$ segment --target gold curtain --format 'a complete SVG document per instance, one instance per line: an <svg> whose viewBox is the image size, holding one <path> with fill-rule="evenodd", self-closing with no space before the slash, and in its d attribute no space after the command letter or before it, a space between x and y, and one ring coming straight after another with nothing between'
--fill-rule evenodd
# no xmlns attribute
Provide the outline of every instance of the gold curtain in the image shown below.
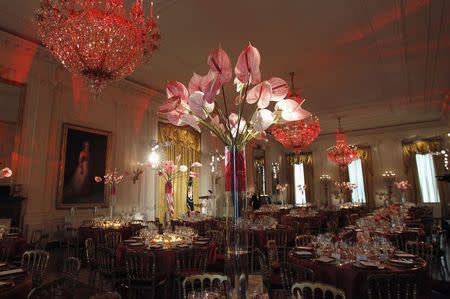
<svg viewBox="0 0 450 299"><path fill-rule="evenodd" d="M357 148L358 155L361 161L363 173L364 186L367 203L368 207L371 209L375 207L375 203L372 190L373 190L373 167L371 150L370 146L366 145L358 145Z"/></svg>
<svg viewBox="0 0 450 299"><path fill-rule="evenodd" d="M201 135L188 127L178 127L173 125L159 122L158 127L158 139L159 143L170 142L170 146L164 148L164 160L175 160L178 155L181 155L180 165L185 165L189 167L194 162L200 162L201 154ZM178 217L187 211L186 201L187 195L188 173L184 173L176 178L174 182L174 193L175 217ZM164 214L167 210L167 206L164 193L164 186L165 182L163 178L159 178L159 217L162 221L164 218ZM194 203L198 203L198 194L199 192L198 179L194 177L193 191L194 199Z"/></svg>
<svg viewBox="0 0 450 299"><path fill-rule="evenodd" d="M303 164L305 178L306 190L305 189L307 202L313 203L314 188L314 184L313 161L313 157L312 153L301 153L299 154L292 154L287 156L288 166L288 170L289 190L288 197L294 199L291 201L295 202L295 189L298 186L294 186L294 175L293 164Z"/></svg>
<svg viewBox="0 0 450 299"><path fill-rule="evenodd" d="M402 146L404 167L404 171L408 180L412 186L411 191L411 195L412 199L416 204L422 202L418 177L418 172L415 157L416 154L427 154L433 152L439 152L442 148L442 139L438 137L434 138L412 141L403 142ZM448 191L446 183L438 181L438 186L443 216L446 212L446 206ZM436 174L437 175L444 173L443 164L440 156L434 156L433 158Z"/></svg>

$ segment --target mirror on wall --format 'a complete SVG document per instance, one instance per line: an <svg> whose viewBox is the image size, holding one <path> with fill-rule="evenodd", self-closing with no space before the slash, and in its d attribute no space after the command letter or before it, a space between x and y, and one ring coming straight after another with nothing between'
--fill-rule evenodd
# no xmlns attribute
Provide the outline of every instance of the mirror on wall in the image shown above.
<svg viewBox="0 0 450 299"><path fill-rule="evenodd" d="M266 164L266 154L265 150L258 146L253 149L253 160L254 168L255 192L258 194L262 195L266 195L266 172L265 168Z"/></svg>
<svg viewBox="0 0 450 299"><path fill-rule="evenodd" d="M0 168L9 167L13 172L12 177L0 180L0 185L3 186L3 193L8 192L12 193L8 187L13 185L14 178L17 174L17 163L18 157L17 155L19 148L22 123L25 92L25 85L2 79L0 79L0 137L2 141L0 144ZM18 190L21 186L15 186Z"/></svg>

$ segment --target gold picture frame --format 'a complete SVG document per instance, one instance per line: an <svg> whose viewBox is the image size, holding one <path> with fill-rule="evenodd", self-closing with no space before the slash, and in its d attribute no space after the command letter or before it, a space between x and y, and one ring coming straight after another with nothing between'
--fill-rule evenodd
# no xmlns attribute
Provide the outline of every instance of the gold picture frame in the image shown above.
<svg viewBox="0 0 450 299"><path fill-rule="evenodd" d="M101 182L99 183L95 182L95 176L103 177L105 173L109 170L110 162L110 152L112 133L107 131L85 127L67 123L63 123L58 187L56 209L85 208L101 207L104 208L108 206L110 194L110 190Z"/></svg>

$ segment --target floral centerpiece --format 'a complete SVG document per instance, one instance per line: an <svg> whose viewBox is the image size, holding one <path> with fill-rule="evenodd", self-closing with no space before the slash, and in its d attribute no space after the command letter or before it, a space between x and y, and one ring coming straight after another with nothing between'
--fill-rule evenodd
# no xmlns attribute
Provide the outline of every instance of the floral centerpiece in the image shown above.
<svg viewBox="0 0 450 299"><path fill-rule="evenodd" d="M181 159L181 155L178 155L175 160L175 162L172 160L168 160L164 161L158 165L152 167L157 171L157 175L164 178L165 182L165 196L167 205L167 209L170 217L173 217L175 210L173 198L174 193L173 190L173 183L176 177L189 170L188 166L179 164ZM194 162L191 166L189 173L189 177L196 177L197 173L193 170L202 166L200 162Z"/></svg>
<svg viewBox="0 0 450 299"><path fill-rule="evenodd" d="M235 218L242 216L238 206L239 202L239 193L246 193L246 170L244 149L246 144L254 138L265 138L267 130L272 124L302 120L312 115L301 107L302 103L288 98L289 87L283 79L273 77L267 80L261 80L260 64L261 60L259 51L249 43L241 52L234 68L237 95L230 100L226 98L224 84L232 81L232 71L231 60L225 51L219 48L212 51L207 60L209 70L205 77L194 73L187 87L180 82L176 81L169 82L166 89L168 99L159 109L160 114L173 124L179 126L188 125L201 132L201 125L222 141L226 147L225 162L225 187L227 192L231 192L234 206ZM222 101L219 104L219 94Z"/></svg>
<svg viewBox="0 0 450 299"><path fill-rule="evenodd" d="M401 195L401 202L404 203L406 202L406 193L407 189L411 188L413 186L407 181L409 180L401 180L403 181L394 182L395 187L400 191Z"/></svg>
<svg viewBox="0 0 450 299"><path fill-rule="evenodd" d="M342 204L347 196L353 192L353 190L357 188L357 185L353 183L349 182L337 182L336 180L335 185L336 189L334 193L335 196L340 200L340 204Z"/></svg>
<svg viewBox="0 0 450 299"><path fill-rule="evenodd" d="M112 198L111 201L114 201L114 197L115 199L117 185L123 182L128 175L128 172L120 173L117 168L113 168L115 169L111 172L108 171L103 177L97 176L95 176L94 180L98 183L102 182L107 186L109 186L111 193ZM112 219L114 212L114 202L112 202L110 206L110 218Z"/></svg>

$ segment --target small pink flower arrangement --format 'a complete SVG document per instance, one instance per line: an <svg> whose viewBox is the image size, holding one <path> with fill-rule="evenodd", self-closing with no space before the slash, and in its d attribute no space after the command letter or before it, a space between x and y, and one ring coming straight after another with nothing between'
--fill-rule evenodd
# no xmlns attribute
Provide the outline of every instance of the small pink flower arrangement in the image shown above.
<svg viewBox="0 0 450 299"><path fill-rule="evenodd" d="M11 177L13 173L11 169L7 167L6 167L2 169L0 173L0 179L3 178L7 178Z"/></svg>
<svg viewBox="0 0 450 299"><path fill-rule="evenodd" d="M194 170L201 167L202 165L201 163L197 162L192 163L190 169L185 165L178 165L181 159L181 155L177 156L175 161L169 160L163 161L160 165L156 167L157 175L163 177L167 181L173 181L178 174L186 173L189 169L189 177L198 177L198 173Z"/></svg>
<svg viewBox="0 0 450 299"><path fill-rule="evenodd" d="M410 185L408 181L409 180L402 180L404 181L394 182L394 183L397 189L402 190L406 190L412 187L411 183Z"/></svg>
<svg viewBox="0 0 450 299"><path fill-rule="evenodd" d="M103 177L103 178L99 176L95 176L94 180L98 183L102 182L103 181L105 185L109 185L111 187L111 191L114 196L116 192L116 185L117 185L123 182L126 177L128 176L128 172L126 172L122 174L120 174L116 167L112 172L107 172Z"/></svg>
<svg viewBox="0 0 450 299"><path fill-rule="evenodd" d="M287 182L286 184L277 184L276 189L277 190L281 193L281 194L285 192L288 186Z"/></svg>

